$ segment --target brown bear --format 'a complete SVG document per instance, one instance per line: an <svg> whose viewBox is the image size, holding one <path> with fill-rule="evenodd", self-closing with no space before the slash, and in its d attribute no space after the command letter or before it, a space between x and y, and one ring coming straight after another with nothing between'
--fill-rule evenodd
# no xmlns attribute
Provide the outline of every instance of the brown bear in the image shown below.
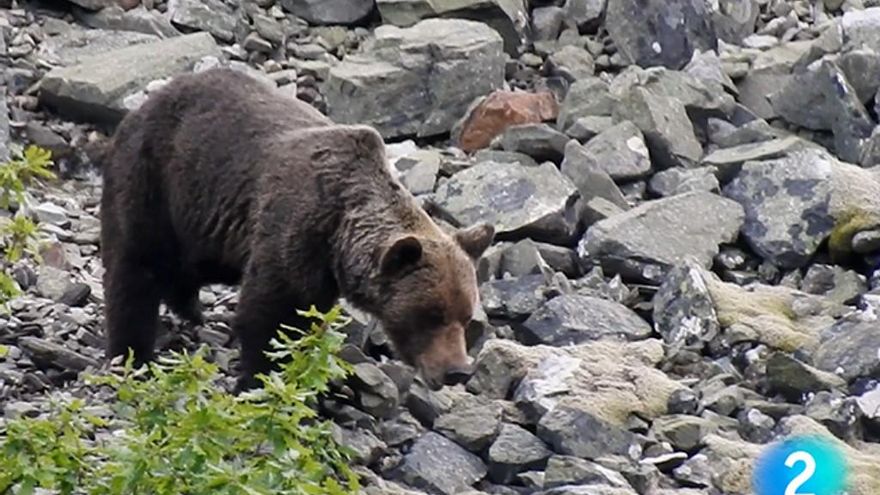
<svg viewBox="0 0 880 495"><path fill-rule="evenodd" d="M282 323L298 328L308 328L296 311L314 305L323 312L331 308L340 295L381 322L401 359L414 366L432 389L464 379L470 364L465 342L465 328L479 302L474 264L494 239L494 227L484 224L449 231L438 226L388 169L382 137L370 126L336 124L307 104L286 96L247 75L228 69L213 69L202 73L178 76L121 121L104 151L101 214L108 358L127 353L130 348L139 364L152 358L161 301L181 317L200 323L198 288L207 284L239 285L240 294L232 326L241 348L241 369L237 391L257 385L253 375L271 369L264 352Z"/></svg>

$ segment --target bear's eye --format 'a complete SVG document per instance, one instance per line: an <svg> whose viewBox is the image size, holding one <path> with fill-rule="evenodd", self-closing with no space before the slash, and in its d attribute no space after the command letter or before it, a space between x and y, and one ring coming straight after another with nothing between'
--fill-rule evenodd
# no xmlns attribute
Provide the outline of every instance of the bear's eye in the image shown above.
<svg viewBox="0 0 880 495"><path fill-rule="evenodd" d="M422 320L426 326L439 326L445 324L445 316L444 311L440 308L428 308L422 312Z"/></svg>

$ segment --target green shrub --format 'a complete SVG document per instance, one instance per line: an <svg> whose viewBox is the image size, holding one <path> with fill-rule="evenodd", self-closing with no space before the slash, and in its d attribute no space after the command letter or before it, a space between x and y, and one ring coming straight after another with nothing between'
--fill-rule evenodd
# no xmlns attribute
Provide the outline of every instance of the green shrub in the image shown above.
<svg viewBox="0 0 880 495"><path fill-rule="evenodd" d="M109 387L116 396L111 407L117 419L112 424L90 412L81 399L54 402L48 415L38 418L17 418L0 427L0 457L3 467L0 473L0 493L28 494L41 487L63 494L175 495L242 494L340 495L358 492L360 483L349 465L349 452L334 441L331 423L319 419L314 409L318 395L328 390L330 382L344 378L350 370L336 355L344 340L339 328L347 322L338 307L323 315L313 309L303 314L316 319L310 330L294 341L279 332L269 356L282 362L279 370L260 376L264 388L236 396L225 393L219 385L218 366L205 360L204 347L193 353L174 353L138 369L133 368L131 359L115 370L85 378L90 386Z"/></svg>
<svg viewBox="0 0 880 495"><path fill-rule="evenodd" d="M15 157L0 166L0 207L9 210L13 203L21 205L24 201L26 188L40 179L55 179L55 174L49 169L53 164L50 151L34 146L28 146ZM3 248L4 257L1 261L4 269L0 273L0 304L4 309L9 301L20 294L19 286L8 273L8 266L27 255L39 262L39 257L36 245L37 225L18 210L13 219L3 218L0 227L0 244Z"/></svg>

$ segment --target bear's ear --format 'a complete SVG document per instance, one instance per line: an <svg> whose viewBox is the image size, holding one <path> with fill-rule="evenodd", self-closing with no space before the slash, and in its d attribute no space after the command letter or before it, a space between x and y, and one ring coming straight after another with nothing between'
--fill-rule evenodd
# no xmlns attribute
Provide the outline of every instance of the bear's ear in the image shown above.
<svg viewBox="0 0 880 495"><path fill-rule="evenodd" d="M411 235L407 235L395 239L385 250L381 255L380 264L380 269L383 274L389 274L394 273L405 267L409 266L418 262L422 256L422 245L418 238Z"/></svg>
<svg viewBox="0 0 880 495"><path fill-rule="evenodd" d="M455 239L465 252L475 261L479 259L487 248L490 246L494 239L495 231L494 227L486 223L483 223L464 229L457 230L454 236Z"/></svg>

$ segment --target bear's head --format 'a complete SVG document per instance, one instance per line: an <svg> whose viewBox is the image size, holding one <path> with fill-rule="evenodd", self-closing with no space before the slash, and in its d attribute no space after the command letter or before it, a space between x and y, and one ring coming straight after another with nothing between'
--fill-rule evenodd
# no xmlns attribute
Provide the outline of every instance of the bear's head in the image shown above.
<svg viewBox="0 0 880 495"><path fill-rule="evenodd" d="M460 383L470 374L471 360L467 352L466 329L480 303L475 265L494 238L494 228L486 224L480 224L469 228L457 230L451 234L402 234L391 239L383 246L380 261L383 296L383 302L377 316L401 359L416 368L428 386L436 390L447 384Z"/></svg>

